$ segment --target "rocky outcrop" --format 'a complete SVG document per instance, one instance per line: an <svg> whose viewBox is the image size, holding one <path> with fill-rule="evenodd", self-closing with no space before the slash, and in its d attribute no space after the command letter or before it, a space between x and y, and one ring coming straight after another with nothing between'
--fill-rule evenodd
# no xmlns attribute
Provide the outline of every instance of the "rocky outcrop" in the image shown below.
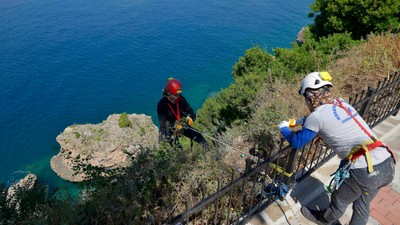
<svg viewBox="0 0 400 225"><path fill-rule="evenodd" d="M297 35L296 39L296 43L300 45L304 43L304 38L305 32L309 30L309 27L303 27Z"/></svg>
<svg viewBox="0 0 400 225"><path fill-rule="evenodd" d="M20 206L19 200L17 203L16 195L17 191L21 189L24 190L29 190L33 188L36 183L37 177L36 175L32 174L28 174L27 176L16 183L10 186L7 191L7 198L9 205L14 205L15 203L15 209L18 210L19 210Z"/></svg>
<svg viewBox="0 0 400 225"><path fill-rule="evenodd" d="M142 149L154 149L158 143L158 129L152 121L150 116L133 114L129 114L130 125L122 128L118 125L121 114L114 114L109 116L106 120L99 124L95 124L73 125L66 128L61 134L56 137L57 142L60 144L61 148L59 153L50 160L51 168L62 178L74 182L79 182L85 180L86 178L84 173L75 171L73 168L80 164L109 168L125 167L130 165L135 155Z"/></svg>

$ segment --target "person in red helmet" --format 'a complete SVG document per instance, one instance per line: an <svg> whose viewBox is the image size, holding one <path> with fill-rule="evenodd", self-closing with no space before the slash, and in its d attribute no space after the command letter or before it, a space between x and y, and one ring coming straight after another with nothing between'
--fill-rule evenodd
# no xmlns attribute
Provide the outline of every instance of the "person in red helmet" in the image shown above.
<svg viewBox="0 0 400 225"><path fill-rule="evenodd" d="M160 131L161 139L170 141L170 144L172 144L171 138L176 130L177 129L181 129L183 135L201 144L203 148L208 149L209 147L208 143L201 134L197 131L190 127L193 123L196 118L196 114L190 105L187 101L182 95L182 85L180 81L173 78L169 78L166 85L162 91L163 97L159 101L157 107L157 111L160 127ZM189 126L181 126L183 120Z"/></svg>

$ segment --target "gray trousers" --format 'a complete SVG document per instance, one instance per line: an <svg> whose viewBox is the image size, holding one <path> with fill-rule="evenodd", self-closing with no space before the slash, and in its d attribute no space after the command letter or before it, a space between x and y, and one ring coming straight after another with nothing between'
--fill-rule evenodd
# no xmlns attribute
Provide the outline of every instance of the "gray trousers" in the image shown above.
<svg viewBox="0 0 400 225"><path fill-rule="evenodd" d="M367 224L370 210L370 203L377 194L380 188L389 185L392 181L394 177L394 162L392 157L377 165L374 165L374 173L368 173L367 168L353 169L350 170L350 177L346 179L338 189L332 193L330 205L328 209L324 212L324 217L327 222L333 222L340 218L344 213L347 207L352 203L353 214L349 225L363 225Z"/></svg>

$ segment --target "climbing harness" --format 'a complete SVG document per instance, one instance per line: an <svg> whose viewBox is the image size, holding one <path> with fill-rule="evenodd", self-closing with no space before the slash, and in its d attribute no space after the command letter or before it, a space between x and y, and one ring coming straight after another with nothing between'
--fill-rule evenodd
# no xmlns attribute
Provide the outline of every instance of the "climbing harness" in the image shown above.
<svg viewBox="0 0 400 225"><path fill-rule="evenodd" d="M367 163L368 168L368 172L371 173L373 172L373 167L371 158L369 152L377 148L378 147L382 147L386 148L389 153L390 153L394 160L395 161L394 155L390 148L379 140L370 134L366 128L362 125L348 109L344 107L340 99L337 99L338 105L340 107L349 115L351 116L351 117L370 139L366 141L360 145L355 146L350 152L346 158L348 160L354 163L356 159L363 155L365 155L365 156Z"/></svg>
<svg viewBox="0 0 400 225"><path fill-rule="evenodd" d="M351 165L352 162L347 160L342 160L340 163L339 167L336 172L330 175L331 176L335 175L334 176L330 182L328 186L326 186L327 191L330 193L331 193L335 190L337 190L344 181L346 179L350 177L350 172L349 172Z"/></svg>
<svg viewBox="0 0 400 225"><path fill-rule="evenodd" d="M182 133L183 129L189 129L199 133L208 138L212 140L225 145L236 151L241 153L240 156L243 157L248 157L253 159L258 158L254 156L235 148L232 146L228 144L216 139L190 127L187 123L187 122L182 121L181 118L179 107L179 103L177 101L176 106L176 110L174 110L172 106L168 102L168 106L174 115L176 119L176 121L174 124L173 130L173 134L172 135L176 136L175 141L175 143L178 142L180 147L179 139L178 138L182 136ZM192 147L193 143L191 143Z"/></svg>
<svg viewBox="0 0 400 225"><path fill-rule="evenodd" d="M331 174L331 176L335 175L334 176L326 188L329 193L332 193L332 191L337 190L344 181L346 179L350 177L350 173L349 171L352 163L353 163L360 157L364 155L366 159L369 174L373 172L373 166L370 154L369 152L379 147L385 147L392 156L395 161L394 155L388 146L377 139L369 133L367 129L363 126L347 108L343 106L342 102L338 98L336 103L334 105L338 106L344 110L357 124L370 139L366 141L360 145L354 146L344 160L342 160L339 167L335 173Z"/></svg>
<svg viewBox="0 0 400 225"><path fill-rule="evenodd" d="M176 119L175 123L171 127L169 131L165 131L166 133L170 132L169 141L170 145L174 147L183 148L179 141L179 138L182 137L183 133L183 128L187 128L188 126L188 124L181 120L181 115L178 102L176 102L176 110L174 110L172 105L168 103L168 106ZM193 144L194 143L191 143L191 148Z"/></svg>
<svg viewBox="0 0 400 225"><path fill-rule="evenodd" d="M174 110L172 106L168 103L168 105L170 109L174 115L177 120L179 121L181 118L180 116L179 103L176 103L176 111Z"/></svg>
<svg viewBox="0 0 400 225"><path fill-rule="evenodd" d="M164 131L165 134L160 134L165 137L160 140L167 140L171 146L175 148L176 147L182 149L183 149L182 145L180 144L179 139L180 138L183 136L183 130L188 128L188 125L184 122L180 120L176 120L172 127L171 125L170 128L170 129ZM191 148L193 145L193 140L191 140Z"/></svg>

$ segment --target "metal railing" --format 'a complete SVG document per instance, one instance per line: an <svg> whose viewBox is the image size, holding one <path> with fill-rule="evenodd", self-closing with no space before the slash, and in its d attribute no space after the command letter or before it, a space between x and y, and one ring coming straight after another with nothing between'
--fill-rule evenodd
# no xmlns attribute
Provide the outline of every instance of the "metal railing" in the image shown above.
<svg viewBox="0 0 400 225"><path fill-rule="evenodd" d="M253 165L248 164L244 173L239 177L234 180L235 172L232 172L230 183L220 188L220 183L219 181L216 193L202 199L202 201L189 208L187 204L185 210L180 214L169 220L168 224L242 224L250 220L255 215L270 205L279 197L281 193L286 187L290 190L294 185L310 175L313 172L334 156L334 152L317 138L307 145L300 152L288 146L280 146L280 150L275 154L262 158L258 158L257 162ZM379 82L376 89L371 88L354 97L348 100L369 125L373 127L392 115L396 115L400 108L400 73L397 72L387 77L384 81Z"/></svg>

